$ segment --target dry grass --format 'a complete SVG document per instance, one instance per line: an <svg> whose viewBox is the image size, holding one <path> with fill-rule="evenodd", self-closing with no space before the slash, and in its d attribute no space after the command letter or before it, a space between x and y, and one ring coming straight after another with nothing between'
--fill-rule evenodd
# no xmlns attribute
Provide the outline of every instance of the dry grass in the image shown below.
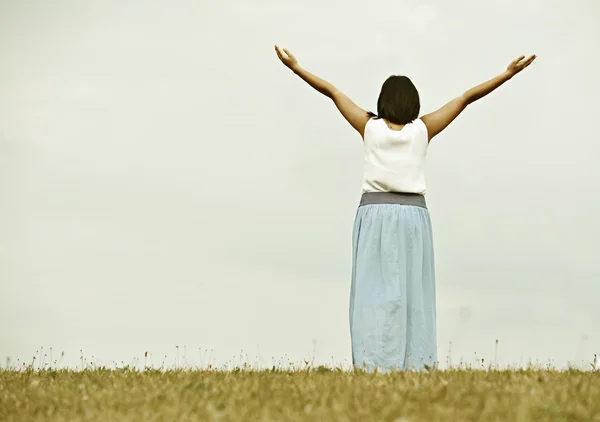
<svg viewBox="0 0 600 422"><path fill-rule="evenodd" d="M279 370L182 370L88 369L81 371L48 369L0 370L0 421L213 421L452 421L600 421L600 372L574 370L562 371L537 369L517 370L481 370L465 369L416 373L368 374L319 367L311 369L287 371Z"/></svg>

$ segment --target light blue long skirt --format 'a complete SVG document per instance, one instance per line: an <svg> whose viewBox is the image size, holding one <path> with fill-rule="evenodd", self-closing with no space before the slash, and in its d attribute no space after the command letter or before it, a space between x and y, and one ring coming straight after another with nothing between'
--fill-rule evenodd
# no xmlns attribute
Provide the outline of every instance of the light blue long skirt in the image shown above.
<svg viewBox="0 0 600 422"><path fill-rule="evenodd" d="M362 205L357 210L353 231L353 259L350 301L350 326L353 364L357 368L368 371L389 372L395 370L426 370L437 365L436 316L436 295L432 230L429 212L425 207L411 205L382 203Z"/></svg>

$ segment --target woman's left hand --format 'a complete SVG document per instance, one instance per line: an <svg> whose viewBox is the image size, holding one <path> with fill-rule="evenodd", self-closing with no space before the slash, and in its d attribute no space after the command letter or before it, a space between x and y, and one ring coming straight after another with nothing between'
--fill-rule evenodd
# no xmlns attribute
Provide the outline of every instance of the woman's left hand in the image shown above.
<svg viewBox="0 0 600 422"><path fill-rule="evenodd" d="M531 64L535 59L537 55L533 54L528 57L527 59L523 56L518 57L510 63L507 67L506 71L509 75L511 77L515 75L520 72Z"/></svg>
<svg viewBox="0 0 600 422"><path fill-rule="evenodd" d="M293 54L286 49L284 48L282 49L276 45L275 46L275 50L279 59L283 62L282 63L292 70L293 70L299 66L297 60Z"/></svg>

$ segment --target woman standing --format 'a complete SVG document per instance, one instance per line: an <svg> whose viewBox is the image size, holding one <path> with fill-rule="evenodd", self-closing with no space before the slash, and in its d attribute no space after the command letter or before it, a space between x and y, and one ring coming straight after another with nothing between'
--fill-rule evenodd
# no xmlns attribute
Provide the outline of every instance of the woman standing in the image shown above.
<svg viewBox="0 0 600 422"><path fill-rule="evenodd" d="M392 75L383 83L377 103L377 115L362 109L334 86L303 69L290 51L274 46L280 60L291 70L315 89L330 98L347 121L356 129L363 139L365 155L362 195L356 215L353 231L352 279L349 314L353 365L371 372L376 369L384 372L400 369L427 369L437 364L435 271L431 223L425 200L424 162L429 142L452 122L468 105L490 93L532 63L536 56L522 56L512 61L501 74L465 92L435 111L419 118L420 104L418 91L408 77Z"/></svg>

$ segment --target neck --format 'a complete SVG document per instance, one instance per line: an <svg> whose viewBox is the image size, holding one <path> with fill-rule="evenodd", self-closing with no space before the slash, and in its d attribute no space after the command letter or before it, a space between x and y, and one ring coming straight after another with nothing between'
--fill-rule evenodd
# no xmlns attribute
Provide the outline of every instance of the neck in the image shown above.
<svg viewBox="0 0 600 422"><path fill-rule="evenodd" d="M393 123L388 120L384 118L383 120L384 120L387 126L391 129L397 130L402 128L406 125L404 124L399 124Z"/></svg>

